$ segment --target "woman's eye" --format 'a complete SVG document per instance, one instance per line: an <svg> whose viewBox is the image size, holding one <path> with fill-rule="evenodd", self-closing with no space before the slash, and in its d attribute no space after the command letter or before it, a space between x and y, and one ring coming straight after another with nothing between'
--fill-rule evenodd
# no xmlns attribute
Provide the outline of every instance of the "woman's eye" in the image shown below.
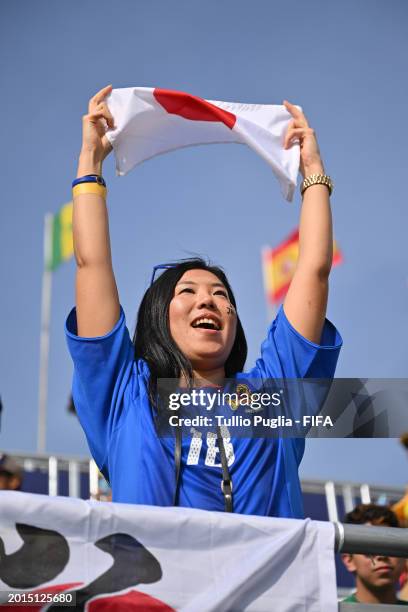
<svg viewBox="0 0 408 612"><path fill-rule="evenodd" d="M225 298L229 298L228 297L226 292L222 290L219 290L215 292L214 295L221 295L225 297Z"/></svg>
<svg viewBox="0 0 408 612"><path fill-rule="evenodd" d="M193 289L191 288L185 288L180 291L180 294L187 292L188 293L194 293Z"/></svg>

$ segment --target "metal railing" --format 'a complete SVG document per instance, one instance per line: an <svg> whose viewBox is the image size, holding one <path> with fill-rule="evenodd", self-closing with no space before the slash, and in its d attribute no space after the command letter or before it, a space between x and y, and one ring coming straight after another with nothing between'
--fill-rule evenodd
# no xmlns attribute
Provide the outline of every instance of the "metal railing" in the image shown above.
<svg viewBox="0 0 408 612"><path fill-rule="evenodd" d="M94 497L97 493L98 489L98 483L99 471L93 459L71 455L61 455L35 454L19 452L10 452L6 452L13 457L25 472L29 473L37 471L47 475L48 487L48 494L51 496L56 496L60 494L58 482L58 477L61 472L66 472L68 476L68 495L71 497L80 497L80 480L81 474L86 474L89 486L90 497Z"/></svg>
<svg viewBox="0 0 408 612"><path fill-rule="evenodd" d="M335 529L335 551L341 553L391 556L395 557L408 558L408 530L401 528L380 526L348 524L338 523L334 523Z"/></svg>
<svg viewBox="0 0 408 612"><path fill-rule="evenodd" d="M302 479L301 482L303 493L324 494L327 508L328 520L335 523L339 521L339 501L341 498L343 507L345 513L352 511L355 506L359 503L373 503L386 504L393 503L402 498L406 491L401 487L395 487L376 485L370 485L366 483L356 483L344 481L328 481L320 480Z"/></svg>
<svg viewBox="0 0 408 612"><path fill-rule="evenodd" d="M341 498L344 512L350 512L359 502L366 503L373 501L384 504L396 501L404 495L404 489L400 487L393 487L377 485L373 486L366 483L357 483L342 481L331 481L308 479L301 479L303 493L317 494L324 495L326 502L328 520L335 523L339 521L339 502ZM68 494L72 497L80 497L80 474L87 474L88 478L90 498L97 494L99 471L94 461L88 457L65 455L34 454L19 452L8 452L27 472L38 470L48 474L48 494L54 496L59 494L58 485L58 475L61 470L68 473Z"/></svg>

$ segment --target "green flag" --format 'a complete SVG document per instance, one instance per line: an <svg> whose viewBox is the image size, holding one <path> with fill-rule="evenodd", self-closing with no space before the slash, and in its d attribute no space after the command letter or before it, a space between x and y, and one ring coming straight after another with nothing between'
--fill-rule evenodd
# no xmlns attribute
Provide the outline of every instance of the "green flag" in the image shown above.
<svg viewBox="0 0 408 612"><path fill-rule="evenodd" d="M48 236L48 252L46 258L46 267L50 270L54 270L64 261L68 260L73 254L72 218L73 202L69 202L63 205L59 212L53 216L50 225L50 236Z"/></svg>

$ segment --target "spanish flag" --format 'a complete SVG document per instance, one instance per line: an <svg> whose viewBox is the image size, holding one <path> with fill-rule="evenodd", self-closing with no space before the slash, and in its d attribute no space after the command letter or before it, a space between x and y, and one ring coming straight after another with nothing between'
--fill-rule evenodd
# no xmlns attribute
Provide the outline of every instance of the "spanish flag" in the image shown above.
<svg viewBox="0 0 408 612"><path fill-rule="evenodd" d="M49 228L50 234L47 241L49 247L46 254L46 268L49 270L55 270L62 262L67 260L72 256L74 251L73 247L72 222L73 203L71 201L62 206L59 212L53 216Z"/></svg>
<svg viewBox="0 0 408 612"><path fill-rule="evenodd" d="M274 304L281 302L284 298L287 292L295 270L299 252L299 231L297 228L288 238L275 248L271 248L267 247L263 249L262 257L263 261L263 270L265 294L269 303ZM336 240L333 243L333 258L332 267L342 263L343 259L342 255L337 245Z"/></svg>

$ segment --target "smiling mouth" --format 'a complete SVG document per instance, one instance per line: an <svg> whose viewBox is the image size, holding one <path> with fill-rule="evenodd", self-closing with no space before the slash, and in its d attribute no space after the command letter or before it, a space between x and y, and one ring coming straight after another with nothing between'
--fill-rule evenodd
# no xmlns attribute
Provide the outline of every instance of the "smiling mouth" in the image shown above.
<svg viewBox="0 0 408 612"><path fill-rule="evenodd" d="M196 329L196 328L200 329L216 331L220 331L221 327L219 323L215 320L211 318L203 317L192 322L192 327Z"/></svg>

